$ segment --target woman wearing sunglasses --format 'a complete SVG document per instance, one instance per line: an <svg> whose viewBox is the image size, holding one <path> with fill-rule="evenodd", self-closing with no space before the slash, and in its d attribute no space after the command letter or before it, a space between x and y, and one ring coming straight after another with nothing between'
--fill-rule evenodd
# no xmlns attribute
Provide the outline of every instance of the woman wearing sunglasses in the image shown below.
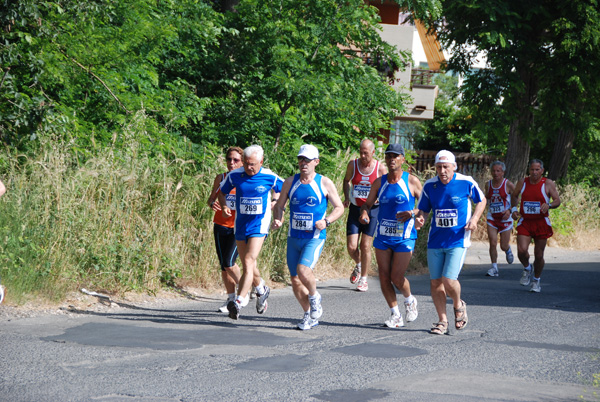
<svg viewBox="0 0 600 402"><path fill-rule="evenodd" d="M218 194L221 182L223 181L229 172L242 167L242 158L243 150L239 147L230 147L226 153L226 161L228 172L219 174L215 177L211 194L208 200L208 204L216 212L213 219L214 225L214 236L216 249L221 268L221 275L228 297L224 304L217 311L227 313L227 305L229 301L235 300L236 294L236 287L240 278L240 269L236 262L238 254L234 231L235 213L235 188L226 197L227 205L232 211L232 215L227 218L223 217L221 205L218 200Z"/></svg>

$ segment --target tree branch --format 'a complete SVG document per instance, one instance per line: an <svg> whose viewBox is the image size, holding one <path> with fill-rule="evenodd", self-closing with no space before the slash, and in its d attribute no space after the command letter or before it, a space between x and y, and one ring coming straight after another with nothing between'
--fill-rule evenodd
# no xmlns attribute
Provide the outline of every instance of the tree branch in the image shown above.
<svg viewBox="0 0 600 402"><path fill-rule="evenodd" d="M110 94L118 103L128 114L133 112L128 110L115 94L114 94L104 81L89 69L84 66L75 59L67 55L63 52L62 53L74 63L93 77L101 83L106 89Z"/></svg>

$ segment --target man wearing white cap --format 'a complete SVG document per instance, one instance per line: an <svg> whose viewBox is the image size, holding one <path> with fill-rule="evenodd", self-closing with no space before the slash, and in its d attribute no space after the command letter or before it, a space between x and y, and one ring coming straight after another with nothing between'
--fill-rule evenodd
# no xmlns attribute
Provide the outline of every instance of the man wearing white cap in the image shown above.
<svg viewBox="0 0 600 402"><path fill-rule="evenodd" d="M282 225L285 205L290 199L290 220L287 245L287 263L290 273L293 291L304 312L303 319L297 325L299 330L308 330L318 325L318 320L322 314L321 297L317 290L315 277L313 272L324 245L326 237L326 228L343 214L344 208L335 186L332 181L328 178L316 173L315 169L319 162L319 151L314 145L305 144L300 149L298 156L298 162L300 173L286 179L283 184L281 194L274 208L274 219L271 227L276 230ZM334 209L327 215L327 205L330 201Z"/></svg>
<svg viewBox="0 0 600 402"><path fill-rule="evenodd" d="M417 224L419 228L423 225L429 213L433 213L429 235L427 256L430 275L431 294L439 319L430 332L434 334L448 334L448 319L446 313L447 296L453 300L455 319L455 328L462 331L468 323L466 304L461 298L461 288L458 277L463 265L467 249L470 245L470 233L475 230L486 205L486 198L476 182L471 177L455 172L457 167L454 154L445 149L436 154L435 165L437 176L426 181L418 205ZM471 200L477 205L471 214Z"/></svg>

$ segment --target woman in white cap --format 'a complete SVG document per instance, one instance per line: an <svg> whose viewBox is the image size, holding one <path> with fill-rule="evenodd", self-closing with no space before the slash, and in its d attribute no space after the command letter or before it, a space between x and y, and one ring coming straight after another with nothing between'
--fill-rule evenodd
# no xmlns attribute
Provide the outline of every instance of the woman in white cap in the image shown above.
<svg viewBox="0 0 600 402"><path fill-rule="evenodd" d="M457 167L454 154L445 149L436 154L435 165L437 176L429 180L424 184L421 198L419 200L416 226L420 228L424 223L429 213L433 213L429 235L427 257L430 274L431 294L439 319L433 326L430 332L434 334L448 334L448 319L446 313L446 301L448 296L453 300L455 319L455 328L462 331L468 323L466 304L461 298L461 288L458 277L463 265L467 249L470 245L470 233L477 228L477 224L486 206L486 197L472 177L455 172ZM472 213L471 201L477 205Z"/></svg>

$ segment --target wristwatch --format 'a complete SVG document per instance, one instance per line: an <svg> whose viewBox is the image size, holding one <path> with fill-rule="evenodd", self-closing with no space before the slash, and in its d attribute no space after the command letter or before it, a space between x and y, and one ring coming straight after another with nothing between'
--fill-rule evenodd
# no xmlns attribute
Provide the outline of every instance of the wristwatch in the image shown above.
<svg viewBox="0 0 600 402"><path fill-rule="evenodd" d="M326 223L326 227L329 227L331 223L326 217L325 219L324 219Z"/></svg>

